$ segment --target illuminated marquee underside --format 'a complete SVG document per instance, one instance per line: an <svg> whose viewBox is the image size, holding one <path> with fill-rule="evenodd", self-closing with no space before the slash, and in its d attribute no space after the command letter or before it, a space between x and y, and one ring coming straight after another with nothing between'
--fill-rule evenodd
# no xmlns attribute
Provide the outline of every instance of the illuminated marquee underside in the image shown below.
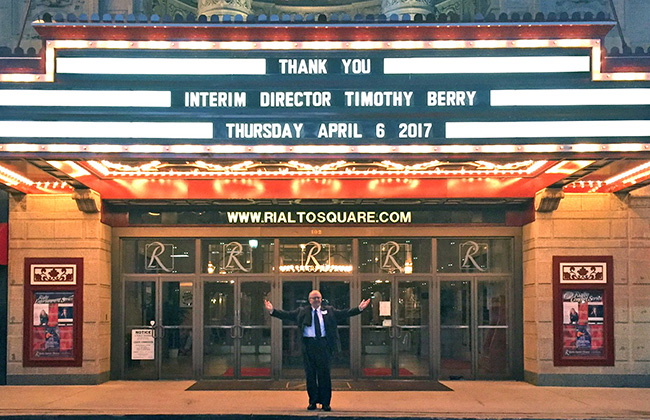
<svg viewBox="0 0 650 420"><path fill-rule="evenodd" d="M650 180L650 161L647 161L626 171L602 180L584 180L573 182L565 187L565 191L579 193L606 193L615 192L632 187L640 183Z"/></svg>
<svg viewBox="0 0 650 420"><path fill-rule="evenodd" d="M508 163L495 163L484 161L445 162L437 161L400 163L391 161L338 161L317 164L296 161L280 162L246 161L229 165L199 161L177 163L154 161L138 164L91 161L81 162L51 160L46 162L75 181L95 190L105 199L157 198L162 199L240 199L244 197L255 199L286 198L318 199L329 198L358 198L513 197L532 197L538 191L592 165L593 160L539 161L532 160ZM564 189L568 192L614 192L650 181L650 161L630 161L617 175L603 178L594 175L568 184ZM0 182L10 188L25 193L41 193L72 192L72 186L65 182L34 181L0 164Z"/></svg>
<svg viewBox="0 0 650 420"><path fill-rule="evenodd" d="M83 163L83 167L92 171L97 175L105 178L140 177L173 178L184 177L188 178L197 177L207 178L214 177L326 177L348 177L352 176L367 177L453 177L476 176L510 177L535 176L551 166L548 161L535 161L531 160L509 163L494 163L485 161L463 162L450 162L434 161L406 164L386 160L379 162L350 162L342 160L324 164L313 164L296 161L274 162L246 161L229 165L216 164L200 161L177 163L154 161L136 166L103 160Z"/></svg>

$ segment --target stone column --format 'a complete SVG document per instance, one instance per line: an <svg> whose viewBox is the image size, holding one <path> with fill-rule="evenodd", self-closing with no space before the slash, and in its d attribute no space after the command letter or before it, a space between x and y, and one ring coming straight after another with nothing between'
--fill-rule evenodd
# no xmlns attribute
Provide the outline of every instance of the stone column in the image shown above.
<svg viewBox="0 0 650 420"><path fill-rule="evenodd" d="M252 13L252 0L198 0L198 14L208 16L217 15L221 16L226 15L241 15L245 17Z"/></svg>
<svg viewBox="0 0 650 420"><path fill-rule="evenodd" d="M633 192L624 200L613 194L596 193L582 194L565 194L556 211L544 213L537 212L535 220L523 227L523 266L524 376L526 381L545 386L641 386L649 381L650 347L647 343L650 330L650 266L650 186ZM553 306L553 256L593 255L613 256L614 278L608 280L614 282L614 300L613 317L616 366L554 366Z"/></svg>
<svg viewBox="0 0 650 420"><path fill-rule="evenodd" d="M111 321L111 228L101 222L101 213L86 213L79 210L71 194L31 194L24 196L11 196L9 216L10 224L8 278L8 292L7 383L12 385L27 384L95 384L107 381L110 375ZM23 367L24 295L24 260L29 257L46 258L83 258L84 265L83 300L83 365L79 367ZM93 192L94 197L99 203L99 197ZM123 340L123 336L116 339Z"/></svg>

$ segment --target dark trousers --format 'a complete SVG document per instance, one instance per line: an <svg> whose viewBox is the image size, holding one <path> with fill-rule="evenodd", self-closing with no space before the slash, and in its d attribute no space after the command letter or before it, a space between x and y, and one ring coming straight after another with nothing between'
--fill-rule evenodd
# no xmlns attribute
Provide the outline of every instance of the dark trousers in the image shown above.
<svg viewBox="0 0 650 420"><path fill-rule="evenodd" d="M324 406L330 405L331 397L330 355L326 340L323 338L316 339L303 337L303 356L304 368L306 376L306 385L310 404L320 403Z"/></svg>

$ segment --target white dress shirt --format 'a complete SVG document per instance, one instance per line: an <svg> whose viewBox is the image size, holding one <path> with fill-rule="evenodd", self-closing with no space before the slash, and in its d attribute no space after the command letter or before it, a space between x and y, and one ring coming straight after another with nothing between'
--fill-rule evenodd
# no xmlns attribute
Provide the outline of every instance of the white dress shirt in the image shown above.
<svg viewBox="0 0 650 420"><path fill-rule="evenodd" d="M314 312L319 318L321 333L321 337L325 337L325 330L322 312L319 306L315 311L312 307L310 309L312 316L312 325L304 327L303 336L308 337L314 338L316 337L314 324L315 325L314 318L313 320Z"/></svg>

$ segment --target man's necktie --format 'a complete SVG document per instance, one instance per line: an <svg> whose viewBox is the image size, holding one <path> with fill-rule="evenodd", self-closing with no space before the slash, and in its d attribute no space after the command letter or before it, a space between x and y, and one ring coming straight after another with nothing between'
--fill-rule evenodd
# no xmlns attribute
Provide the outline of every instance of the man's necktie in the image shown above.
<svg viewBox="0 0 650 420"><path fill-rule="evenodd" d="M316 338L320 338L321 336L321 328L319 318L317 311L318 310L313 310L314 322L315 336Z"/></svg>

